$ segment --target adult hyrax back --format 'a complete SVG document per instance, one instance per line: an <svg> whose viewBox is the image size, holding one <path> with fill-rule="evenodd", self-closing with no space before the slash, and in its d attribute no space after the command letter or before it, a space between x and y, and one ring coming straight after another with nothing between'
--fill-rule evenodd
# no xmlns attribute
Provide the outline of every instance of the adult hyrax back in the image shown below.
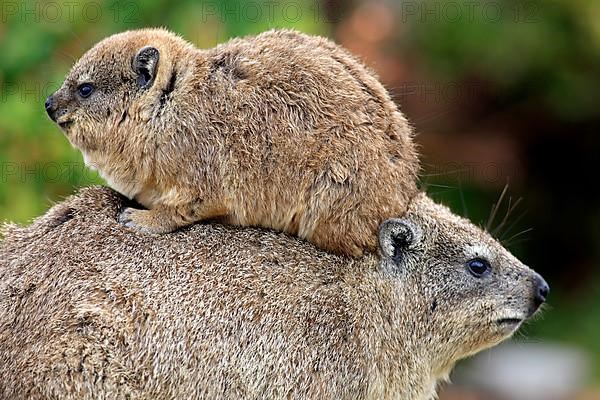
<svg viewBox="0 0 600 400"><path fill-rule="evenodd" d="M379 232L380 252L357 258L332 255L292 236L258 229L199 223L167 237L144 235L117 224L117 216L124 205L123 198L107 188L89 188L55 207L27 228L9 228L0 244L0 400L80 399L218 399L421 400L433 398L437 380L445 378L456 361L509 337L544 301L548 288L541 277L523 264L487 234L421 194L415 197L403 219L384 221Z"/></svg>
<svg viewBox="0 0 600 400"><path fill-rule="evenodd" d="M98 43L77 62L59 90L46 100L46 107L51 118L59 124L72 144L81 150L87 164L97 169L110 185L123 194L136 200L150 210L126 209L121 220L128 226L155 233L165 233L196 221L217 218L232 224L268 227L295 234L333 252L360 256L363 250L375 250L378 225L385 219L402 215L416 190L418 161L410 127L382 85L358 60L329 40L290 31L270 31L252 38L236 39L210 50L200 50L164 29L148 29L117 34Z"/></svg>

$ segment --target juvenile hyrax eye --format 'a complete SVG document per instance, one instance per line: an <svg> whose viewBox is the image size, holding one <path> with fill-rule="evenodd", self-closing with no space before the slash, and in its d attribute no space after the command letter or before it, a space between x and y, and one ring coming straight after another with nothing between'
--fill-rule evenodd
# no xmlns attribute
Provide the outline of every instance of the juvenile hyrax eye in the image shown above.
<svg viewBox="0 0 600 400"><path fill-rule="evenodd" d="M480 258L475 258L468 261L466 265L469 271L473 276L478 277L482 277L485 273L489 271L491 267L489 262L487 260Z"/></svg>
<svg viewBox="0 0 600 400"><path fill-rule="evenodd" d="M93 93L94 89L94 88L91 84L87 83L83 83L85 84L81 84L78 88L78 92L79 94L82 98L86 98L88 97Z"/></svg>

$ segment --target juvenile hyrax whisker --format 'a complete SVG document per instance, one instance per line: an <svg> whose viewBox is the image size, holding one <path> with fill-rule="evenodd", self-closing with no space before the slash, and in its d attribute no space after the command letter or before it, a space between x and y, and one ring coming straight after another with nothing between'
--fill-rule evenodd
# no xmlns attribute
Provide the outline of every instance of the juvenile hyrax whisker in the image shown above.
<svg viewBox="0 0 600 400"><path fill-rule="evenodd" d="M375 75L347 51L326 39L278 29L253 37L235 39L211 49L200 50L170 32L158 28L119 33L98 43L77 61L60 89L49 98L45 106L53 119L60 115L72 122L60 125L71 143L81 150L87 163L94 165L110 186L150 210L128 210L127 225L147 232L166 233L195 222L215 218L236 225L267 227L297 235L328 251L355 256L376 250L377 226L386 219L403 215L411 198L417 193L418 160L410 126Z"/></svg>

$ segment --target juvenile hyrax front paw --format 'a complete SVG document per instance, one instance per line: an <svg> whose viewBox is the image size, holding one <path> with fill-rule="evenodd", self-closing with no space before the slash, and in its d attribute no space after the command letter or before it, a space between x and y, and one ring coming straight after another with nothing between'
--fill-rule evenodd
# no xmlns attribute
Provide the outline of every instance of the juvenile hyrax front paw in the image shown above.
<svg viewBox="0 0 600 400"><path fill-rule="evenodd" d="M298 235L327 250L352 255L376 250L377 229L382 220L403 215L416 191L418 160L409 125L376 77L348 52L328 40L289 31L270 31L254 37L234 40L212 49L200 50L171 33L160 29L147 29L116 34L97 44L78 61L60 89L45 102L50 117L61 126L69 140L82 151L87 164L96 167L111 186L150 210L127 211L122 217L126 225L151 232L169 231L194 222L216 217L233 224L267 227ZM167 211L153 212L162 207Z"/></svg>
<svg viewBox="0 0 600 400"><path fill-rule="evenodd" d="M131 208L125 208L119 216L119 222L127 227L134 229L141 232L150 233L168 233L170 230L159 224L157 222L152 216L149 210L142 210Z"/></svg>
<svg viewBox="0 0 600 400"><path fill-rule="evenodd" d="M128 227L146 233L162 234L171 232L175 230L183 224L178 224L174 222L171 215L162 207L158 207L151 210L143 210L132 208L127 208L123 210L119 216L119 222Z"/></svg>

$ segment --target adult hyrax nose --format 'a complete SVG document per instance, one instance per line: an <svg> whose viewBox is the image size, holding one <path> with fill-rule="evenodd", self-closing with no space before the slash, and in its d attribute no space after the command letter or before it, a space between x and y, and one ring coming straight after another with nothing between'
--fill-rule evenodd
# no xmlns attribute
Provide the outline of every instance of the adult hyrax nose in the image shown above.
<svg viewBox="0 0 600 400"><path fill-rule="evenodd" d="M56 122L56 109L54 106L54 100L52 95L51 95L46 99L45 104L45 109L51 119Z"/></svg>
<svg viewBox="0 0 600 400"><path fill-rule="evenodd" d="M549 287L545 280L538 274L536 272L534 279L535 290L534 297L534 302L536 310L545 302L549 292Z"/></svg>

